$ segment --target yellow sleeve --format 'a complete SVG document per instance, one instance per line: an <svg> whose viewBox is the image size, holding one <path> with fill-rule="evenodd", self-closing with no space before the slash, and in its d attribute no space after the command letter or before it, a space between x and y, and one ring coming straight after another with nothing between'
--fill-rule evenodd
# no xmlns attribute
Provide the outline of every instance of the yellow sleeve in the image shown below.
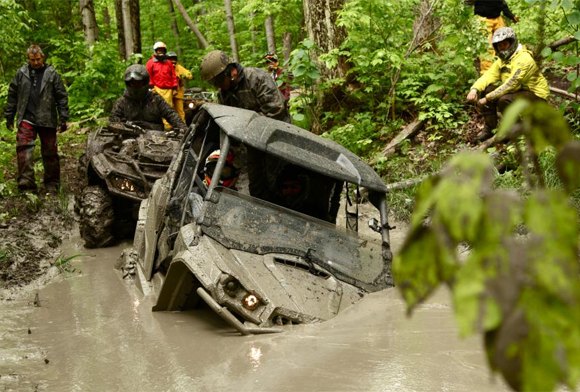
<svg viewBox="0 0 580 392"><path fill-rule="evenodd" d="M496 60L484 74L472 85L471 89L476 89L480 93L484 91L488 86L500 81L501 76L500 74L501 64L501 60Z"/></svg>
<svg viewBox="0 0 580 392"><path fill-rule="evenodd" d="M193 75L192 74L189 70L179 64L177 64L176 67L176 72L177 76L181 79L192 79Z"/></svg>

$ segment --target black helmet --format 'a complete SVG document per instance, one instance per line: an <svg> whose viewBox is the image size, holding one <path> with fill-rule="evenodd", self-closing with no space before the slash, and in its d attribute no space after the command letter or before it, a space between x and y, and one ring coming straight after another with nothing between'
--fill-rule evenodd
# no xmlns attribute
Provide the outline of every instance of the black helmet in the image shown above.
<svg viewBox="0 0 580 392"><path fill-rule="evenodd" d="M178 57L176 53L172 51L168 51L170 52L167 52L166 57L170 59L173 59L177 60L177 56Z"/></svg>
<svg viewBox="0 0 580 392"><path fill-rule="evenodd" d="M145 81L149 84L149 75L145 66L141 64L135 64L130 66L125 70L124 79L126 83L132 81Z"/></svg>
<svg viewBox="0 0 580 392"><path fill-rule="evenodd" d="M229 65L233 63L227 55L227 54L222 51L218 50L214 50L205 55L202 60L200 68L202 80L209 81L213 79L218 75L224 71Z"/></svg>
<svg viewBox="0 0 580 392"><path fill-rule="evenodd" d="M128 67L125 72L124 78L126 86L126 90L129 98L137 100L142 100L146 95L148 91L149 87L149 75L147 71L146 67L140 64L136 64Z"/></svg>
<svg viewBox="0 0 580 392"><path fill-rule="evenodd" d="M508 27L501 27L494 32L492 38L492 44L494 48L496 55L502 60L506 61L513 55L517 48L519 44L515 32L512 28ZM504 41L509 41L510 45L506 50L499 51L498 44Z"/></svg>

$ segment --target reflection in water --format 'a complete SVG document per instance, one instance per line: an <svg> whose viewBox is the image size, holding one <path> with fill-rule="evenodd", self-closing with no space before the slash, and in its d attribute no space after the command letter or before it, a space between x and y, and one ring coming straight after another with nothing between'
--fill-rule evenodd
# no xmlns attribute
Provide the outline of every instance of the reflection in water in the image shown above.
<svg viewBox="0 0 580 392"><path fill-rule="evenodd" d="M260 347L251 346L250 349L248 356L253 367L253 370L256 371L260 366L260 360L262 356L262 352Z"/></svg>

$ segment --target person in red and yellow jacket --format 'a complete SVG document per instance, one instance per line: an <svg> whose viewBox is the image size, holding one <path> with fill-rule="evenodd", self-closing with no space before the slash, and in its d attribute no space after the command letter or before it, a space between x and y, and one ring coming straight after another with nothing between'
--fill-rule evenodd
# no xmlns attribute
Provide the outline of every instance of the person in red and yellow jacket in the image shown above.
<svg viewBox="0 0 580 392"><path fill-rule="evenodd" d="M176 53L171 51L167 53L167 57L174 66L176 75L178 80L178 86L173 96L173 106L176 111L182 120L185 121L184 100L185 80L191 80L193 76L191 72L180 64L178 62L178 58Z"/></svg>
<svg viewBox="0 0 580 392"><path fill-rule="evenodd" d="M498 58L492 65L472 86L467 96L467 102L477 102L480 106L481 113L484 117L486 125L484 131L477 137L481 140L491 137L493 129L497 127L498 119L498 110L501 114L512 102L519 98L524 98L530 100L546 100L549 95L549 85L535 61L531 52L518 43L517 37L513 29L508 27L497 29L493 36L493 46Z"/></svg>
<svg viewBox="0 0 580 392"><path fill-rule="evenodd" d="M178 81L173 64L169 60L166 55L167 51L167 46L162 42L160 41L155 43L153 47L154 53L150 59L146 62L146 68L149 74L150 79L149 86L158 94L173 108L173 97L178 86ZM167 129L169 126L166 122Z"/></svg>

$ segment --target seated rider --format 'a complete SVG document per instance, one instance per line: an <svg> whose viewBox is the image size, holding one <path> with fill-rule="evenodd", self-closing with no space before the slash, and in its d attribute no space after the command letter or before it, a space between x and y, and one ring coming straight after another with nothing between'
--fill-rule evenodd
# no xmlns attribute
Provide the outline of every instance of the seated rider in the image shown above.
<svg viewBox="0 0 580 392"><path fill-rule="evenodd" d="M234 166L234 154L230 151L227 156L226 161L222 170L219 182L219 185L227 188L236 189L236 183L239 177L240 170ZM222 152L219 149L212 152L207 156L203 170L204 174L204 185L209 186L219 159Z"/></svg>
<svg viewBox="0 0 580 392"><path fill-rule="evenodd" d="M115 103L109 118L109 122L135 122L151 124L151 129L156 129L163 130L163 118L172 126L174 130L180 130L183 134L187 127L175 110L168 105L160 96L149 91L149 75L144 65L136 64L128 67L125 72L124 77L126 88L124 94Z"/></svg>

